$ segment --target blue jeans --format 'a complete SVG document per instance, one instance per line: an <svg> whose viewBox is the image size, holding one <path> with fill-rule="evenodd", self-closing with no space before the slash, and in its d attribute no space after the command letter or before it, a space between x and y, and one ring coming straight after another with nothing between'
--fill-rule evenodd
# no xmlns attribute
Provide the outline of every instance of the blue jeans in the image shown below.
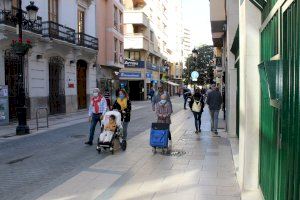
<svg viewBox="0 0 300 200"><path fill-rule="evenodd" d="M188 98L184 98L184 109L186 109L186 105L187 101Z"/></svg>
<svg viewBox="0 0 300 200"><path fill-rule="evenodd" d="M211 130L215 132L217 132L218 126L218 120L219 114L219 110L210 110L211 120Z"/></svg>
<svg viewBox="0 0 300 200"><path fill-rule="evenodd" d="M124 122L123 120L122 124L123 128L123 139L126 140L127 138L127 130L129 122Z"/></svg>
<svg viewBox="0 0 300 200"><path fill-rule="evenodd" d="M195 121L195 125L196 131L200 131L201 129L201 118L202 112L193 112Z"/></svg>
<svg viewBox="0 0 300 200"><path fill-rule="evenodd" d="M92 114L92 118L90 127L89 142L93 142L94 134L97 123L99 122L99 123L101 127L101 114Z"/></svg>

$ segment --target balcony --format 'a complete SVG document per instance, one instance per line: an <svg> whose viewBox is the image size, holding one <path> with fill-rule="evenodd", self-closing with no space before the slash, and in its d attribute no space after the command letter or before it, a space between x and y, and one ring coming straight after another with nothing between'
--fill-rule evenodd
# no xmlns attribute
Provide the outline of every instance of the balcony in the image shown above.
<svg viewBox="0 0 300 200"><path fill-rule="evenodd" d="M47 21L42 23L42 31L43 37L47 37L57 39L71 43L75 44L76 43L75 30L52 21Z"/></svg>
<svg viewBox="0 0 300 200"><path fill-rule="evenodd" d="M89 35L82 33L77 33L76 36L77 45L85 47L96 50L98 50L98 38L93 37Z"/></svg>
<svg viewBox="0 0 300 200"><path fill-rule="evenodd" d="M148 50L149 48L149 40L141 33L134 33L132 34L127 34L125 35L125 39L124 48L127 49L141 49Z"/></svg>
<svg viewBox="0 0 300 200"><path fill-rule="evenodd" d="M16 27L17 23L18 23L17 18L18 9L17 8L13 8L10 10L0 10L0 24L4 24L9 26ZM25 11L23 11L23 29L26 30L39 34L42 34L42 18L38 16L36 21L32 22L28 20L27 12Z"/></svg>
<svg viewBox="0 0 300 200"><path fill-rule="evenodd" d="M124 24L135 24L142 25L146 27L150 26L149 25L149 20L145 13L141 10L132 10L128 11L125 11L124 16Z"/></svg>

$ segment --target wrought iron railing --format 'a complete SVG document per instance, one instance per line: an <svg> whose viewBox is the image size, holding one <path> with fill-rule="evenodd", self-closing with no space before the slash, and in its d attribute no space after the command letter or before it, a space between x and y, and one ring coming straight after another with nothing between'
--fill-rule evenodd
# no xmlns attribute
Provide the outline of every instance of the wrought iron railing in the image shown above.
<svg viewBox="0 0 300 200"><path fill-rule="evenodd" d="M13 27L17 27L16 26L18 22L17 16L18 12L18 9L13 7L11 10L0 10L0 24L3 24L8 25ZM23 29L26 30L31 31L35 33L40 34L42 33L42 18L38 16L37 19L38 20L32 21L28 20L27 12L26 11L22 11L23 13Z"/></svg>
<svg viewBox="0 0 300 200"><path fill-rule="evenodd" d="M71 28L64 26L55 22L49 21L47 21L42 23L42 33L44 37L54 38L57 39L72 43L76 44L75 43L76 40L75 35L75 30Z"/></svg>
<svg viewBox="0 0 300 200"><path fill-rule="evenodd" d="M98 38L93 37L89 35L82 33L77 33L77 44L80 46L82 46L96 50L98 50Z"/></svg>

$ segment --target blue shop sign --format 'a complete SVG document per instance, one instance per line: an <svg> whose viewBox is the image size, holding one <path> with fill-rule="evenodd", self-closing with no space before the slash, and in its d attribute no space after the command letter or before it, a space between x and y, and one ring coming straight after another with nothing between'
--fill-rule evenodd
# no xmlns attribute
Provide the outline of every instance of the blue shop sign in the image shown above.
<svg viewBox="0 0 300 200"><path fill-rule="evenodd" d="M152 73L151 72L147 72L146 74L146 78L151 79L152 77Z"/></svg>
<svg viewBox="0 0 300 200"><path fill-rule="evenodd" d="M144 63L144 61L136 60L125 59L124 66L127 68L144 68L145 61Z"/></svg>
<svg viewBox="0 0 300 200"><path fill-rule="evenodd" d="M141 73L139 72L121 72L120 75L121 78L141 78Z"/></svg>
<svg viewBox="0 0 300 200"><path fill-rule="evenodd" d="M154 71L158 71L159 68L151 63L147 62L147 69L153 70Z"/></svg>

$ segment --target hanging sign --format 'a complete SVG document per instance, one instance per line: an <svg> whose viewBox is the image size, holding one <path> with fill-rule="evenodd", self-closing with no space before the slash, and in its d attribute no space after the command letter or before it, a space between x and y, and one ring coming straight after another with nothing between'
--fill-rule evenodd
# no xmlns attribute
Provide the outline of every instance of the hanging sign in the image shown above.
<svg viewBox="0 0 300 200"><path fill-rule="evenodd" d="M193 71L191 74L192 81L197 81L199 76L199 73L197 71Z"/></svg>

